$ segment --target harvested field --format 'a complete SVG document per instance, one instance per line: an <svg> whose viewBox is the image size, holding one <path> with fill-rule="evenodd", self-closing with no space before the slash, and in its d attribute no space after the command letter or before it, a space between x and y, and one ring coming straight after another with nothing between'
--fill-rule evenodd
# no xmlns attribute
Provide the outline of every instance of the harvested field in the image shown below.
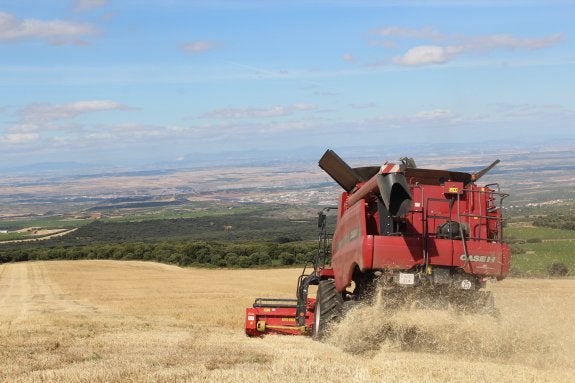
<svg viewBox="0 0 575 383"><path fill-rule="evenodd" d="M502 316L500 322L483 315L457 315L451 312L427 310L409 310L386 315L376 307L357 307L335 328L327 344L317 343L306 337L269 336L263 339L249 339L243 335L244 310L257 297L293 297L298 270L218 270L186 269L154 263L102 261L59 261L0 264L0 382L200 382L326 381L341 382L450 382L473 381L524 382L570 382L575 380L575 280L511 279L492 285Z"/></svg>

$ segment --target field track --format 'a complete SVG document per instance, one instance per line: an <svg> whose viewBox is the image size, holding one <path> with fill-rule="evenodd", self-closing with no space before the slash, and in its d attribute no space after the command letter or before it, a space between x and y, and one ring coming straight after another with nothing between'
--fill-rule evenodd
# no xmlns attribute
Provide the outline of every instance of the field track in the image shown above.
<svg viewBox="0 0 575 383"><path fill-rule="evenodd" d="M244 310L257 297L293 297L298 270L221 270L187 269L154 263L105 261L59 261L0 264L0 382L246 382L276 381L281 382L319 381L342 382L450 382L473 381L522 382L575 382L575 280L509 279L491 286L502 314L500 322L483 315L468 316L446 311L409 310L387 315L375 306L356 309L335 329L327 344L317 343L308 338L269 336L263 339L248 339L242 332Z"/></svg>

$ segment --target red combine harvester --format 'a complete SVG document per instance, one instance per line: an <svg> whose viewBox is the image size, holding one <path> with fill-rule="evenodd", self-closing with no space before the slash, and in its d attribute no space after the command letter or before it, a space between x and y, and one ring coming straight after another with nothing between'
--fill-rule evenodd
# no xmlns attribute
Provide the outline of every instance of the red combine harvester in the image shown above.
<svg viewBox="0 0 575 383"><path fill-rule="evenodd" d="M318 251L311 272L307 264L299 278L295 299L277 299L257 298L252 307L246 310L245 332L249 336L260 336L271 333L301 335L311 335L318 340L322 338L330 324L340 319L353 303L372 299L377 289L383 296L386 307L393 308L409 302L436 307L452 307L457 310L498 315L491 293L482 289L489 279L505 279L509 270L510 255L508 247L502 241L502 227L501 204L507 194L500 193L498 184L480 186L475 183L497 164L499 159L477 173L471 173L417 168L413 159L403 158L399 164L386 163L381 166L350 168L334 151L328 150L319 161L319 166L331 176L344 190L340 196L335 229L332 237L326 230L327 212L333 208L325 208L319 213L318 226L320 230ZM307 297L310 285L317 285L316 298Z"/></svg>

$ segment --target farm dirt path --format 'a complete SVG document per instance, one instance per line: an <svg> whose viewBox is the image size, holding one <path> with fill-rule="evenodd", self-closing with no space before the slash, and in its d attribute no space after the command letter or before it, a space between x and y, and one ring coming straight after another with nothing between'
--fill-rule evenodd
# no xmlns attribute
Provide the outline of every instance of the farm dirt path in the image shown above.
<svg viewBox="0 0 575 383"><path fill-rule="evenodd" d="M4 264L0 266L0 305L1 309L0 314L1 321L12 324L23 322L30 318L49 313L97 313L97 308L73 299L61 292L58 285L52 282L46 275L46 270L41 263L18 263L14 264Z"/></svg>
<svg viewBox="0 0 575 383"><path fill-rule="evenodd" d="M327 343L319 343L305 337L269 336L262 339L248 339L242 331L244 310L256 296L291 298L299 270L217 270L187 269L147 262L83 261L59 261L6 264L0 265L0 382L215 382L274 381L289 382L314 381L353 382L450 382L473 381L524 382L575 382L575 280L510 279L492 286L503 318L498 322L487 316L464 316L446 312L414 310L387 316L371 307L354 311L337 327Z"/></svg>

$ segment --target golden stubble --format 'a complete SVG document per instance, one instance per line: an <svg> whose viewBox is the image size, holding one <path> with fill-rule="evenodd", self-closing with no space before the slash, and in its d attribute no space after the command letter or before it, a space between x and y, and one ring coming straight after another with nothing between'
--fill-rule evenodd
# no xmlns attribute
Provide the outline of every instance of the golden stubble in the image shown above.
<svg viewBox="0 0 575 383"><path fill-rule="evenodd" d="M342 322L334 327L326 343L315 342L306 337L268 336L262 339L247 338L243 333L244 312L256 297L293 297L299 270L221 270L185 269L156 263L101 261L56 261L0 265L0 382L201 382L325 381L342 382L380 381L385 382L446 382L475 381L524 382L569 382L575 379L575 280L527 280L511 279L489 286L496 296L502 319L498 321L486 315L459 315L453 312L415 309L387 312L376 305L355 307Z"/></svg>

